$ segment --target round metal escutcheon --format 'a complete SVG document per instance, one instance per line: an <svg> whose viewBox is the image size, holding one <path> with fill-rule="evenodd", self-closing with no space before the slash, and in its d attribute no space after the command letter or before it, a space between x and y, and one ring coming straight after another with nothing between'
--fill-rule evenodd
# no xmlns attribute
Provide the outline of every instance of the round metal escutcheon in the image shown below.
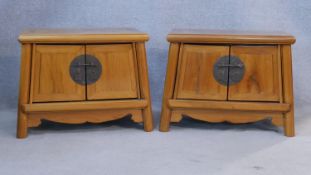
<svg viewBox="0 0 311 175"><path fill-rule="evenodd" d="M70 75L73 81L81 85L85 85L85 67L81 65L85 64L85 55L81 55L74 58L70 65Z"/></svg>
<svg viewBox="0 0 311 175"><path fill-rule="evenodd" d="M228 82L228 67L225 65L229 65L229 56L224 56L220 58L215 62L213 70L213 74L214 78L218 83L222 85L227 86Z"/></svg>
<svg viewBox="0 0 311 175"><path fill-rule="evenodd" d="M234 56L224 56L220 58L219 58L214 65L213 73L214 77L215 80L222 85L226 86L229 85L233 85L238 83L243 79L245 71L245 67L244 64L238 57Z"/></svg>
<svg viewBox="0 0 311 175"><path fill-rule="evenodd" d="M235 56L231 56L230 59L230 65L233 65L229 67L229 85L233 85L238 83L243 79L245 72L245 67L244 63L240 60L240 58Z"/></svg>
<svg viewBox="0 0 311 175"><path fill-rule="evenodd" d="M89 55L81 55L74 58L75 59L71 62L70 69L70 75L72 79L72 80L81 85L88 85L94 83L100 78L102 71L102 66L98 59L96 57Z"/></svg>

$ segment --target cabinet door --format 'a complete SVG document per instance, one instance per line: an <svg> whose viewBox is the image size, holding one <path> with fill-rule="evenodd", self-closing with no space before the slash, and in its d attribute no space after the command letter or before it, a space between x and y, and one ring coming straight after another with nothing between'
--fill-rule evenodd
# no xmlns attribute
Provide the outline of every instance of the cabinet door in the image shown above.
<svg viewBox="0 0 311 175"><path fill-rule="evenodd" d="M238 100L261 101L279 101L279 86L280 71L278 65L278 57L277 46L232 46L231 51L231 55L239 57L244 64L245 70L244 76L242 80L238 83L234 85L229 86L228 100ZM229 77L230 75L230 69L229 71Z"/></svg>
<svg viewBox="0 0 311 175"><path fill-rule="evenodd" d="M73 59L77 56L84 54L84 46L76 45L38 45L34 47L33 68L33 102L41 102L64 101L70 101L85 100L85 86L77 84L71 79L70 72L70 65Z"/></svg>
<svg viewBox="0 0 311 175"><path fill-rule="evenodd" d="M193 99L216 100L227 100L227 86L219 84L214 78L213 72L213 68L216 61L221 57L229 55L229 46L218 46L198 45L194 45L186 44L182 47L182 51L179 62L179 69L177 81L177 98L182 99Z"/></svg>
<svg viewBox="0 0 311 175"><path fill-rule="evenodd" d="M95 57L98 59L102 66L102 73L98 81L94 83L87 86L87 100L104 99L116 99L133 98L137 98L137 82L136 75L135 71L137 71L135 68L137 63L135 62L133 49L131 44L112 44L108 45L90 45L86 46L86 53Z"/></svg>

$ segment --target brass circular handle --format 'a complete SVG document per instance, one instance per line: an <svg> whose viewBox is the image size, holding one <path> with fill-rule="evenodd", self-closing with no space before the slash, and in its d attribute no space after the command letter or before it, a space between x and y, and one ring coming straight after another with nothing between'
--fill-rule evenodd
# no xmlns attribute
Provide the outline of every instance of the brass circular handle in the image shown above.
<svg viewBox="0 0 311 175"><path fill-rule="evenodd" d="M245 71L245 67L243 62L241 61L239 57L233 56L225 56L221 57L215 62L213 71L214 79L219 83L224 86L233 85L238 83L243 79Z"/></svg>
<svg viewBox="0 0 311 175"><path fill-rule="evenodd" d="M91 55L81 55L74 58L70 65L70 75L73 81L81 85L88 85L94 83L100 78L102 71L102 66L99 60L95 57Z"/></svg>

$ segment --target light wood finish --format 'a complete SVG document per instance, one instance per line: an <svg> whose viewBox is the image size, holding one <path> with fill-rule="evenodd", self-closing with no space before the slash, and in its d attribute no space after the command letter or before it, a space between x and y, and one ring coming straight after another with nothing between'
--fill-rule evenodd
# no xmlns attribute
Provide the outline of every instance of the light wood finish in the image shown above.
<svg viewBox="0 0 311 175"><path fill-rule="evenodd" d="M194 43L210 43L214 44L218 43L223 44L295 44L295 38L289 34L278 32L271 32L249 31L233 31L217 30L195 29L175 29L168 35L167 39L169 42Z"/></svg>
<svg viewBox="0 0 311 175"><path fill-rule="evenodd" d="M34 51L33 62L34 60L33 75L32 87L33 89L33 102L61 101L70 101L85 100L85 86L77 84L72 79L69 72L70 65L74 58L84 54L84 46L76 45L37 45Z"/></svg>
<svg viewBox="0 0 311 175"><path fill-rule="evenodd" d="M208 109L227 110L248 111L265 111L272 112L270 111L277 112L288 112L290 109L290 105L288 104L274 103L270 103L250 102L237 102L217 101L204 101L184 100L169 100L169 104L168 102L169 107L173 109L177 108L192 109Z"/></svg>
<svg viewBox="0 0 311 175"><path fill-rule="evenodd" d="M147 107L143 109L143 110L144 130L148 132L149 132L153 130L153 123L152 110L151 99L149 83L148 70L148 66L147 62L146 55L145 43L141 42L137 42L136 45L137 60L138 64L139 80L141 89L140 93L141 98L147 100Z"/></svg>
<svg viewBox="0 0 311 175"><path fill-rule="evenodd" d="M137 98L137 84L135 70L134 54L132 48L132 44L110 44L106 45L86 45L86 54L94 56L99 60L102 66L102 73L98 81L94 83L87 86L87 100L108 99L136 98Z"/></svg>
<svg viewBox="0 0 311 175"><path fill-rule="evenodd" d="M178 92L179 92L179 88L178 84L179 86L181 79L181 72L178 71L181 70L182 60L182 58L184 50L184 45L186 44L180 43L179 48L178 58L177 67L176 74L176 78L174 78L175 80L174 91L173 98L177 98Z"/></svg>
<svg viewBox="0 0 311 175"><path fill-rule="evenodd" d="M277 48L278 46L278 58L277 62L279 73L277 74L279 74L278 78L279 86L279 96L280 100L279 101L280 103L284 103L283 91L283 87L282 86L283 84L282 79L283 81L282 68L282 45L278 45Z"/></svg>
<svg viewBox="0 0 311 175"><path fill-rule="evenodd" d="M286 45L282 46L282 53L283 57L282 62L282 70L283 80L284 98L284 102L287 103L291 104L291 106L290 111L284 114L284 134L289 137L291 137L295 136L294 117L294 103L293 88L293 84L292 65L292 61L291 46L289 45Z"/></svg>
<svg viewBox="0 0 311 175"><path fill-rule="evenodd" d="M92 123L101 123L103 122L115 120L123 118L123 117L131 115L132 120L134 117L135 121L140 121L142 114L141 110L117 110L119 111L111 110L100 110L98 111L79 111L63 112L41 113L33 113L29 115L28 126L29 127L37 127L41 124L41 120L46 120L61 123L73 124Z"/></svg>
<svg viewBox="0 0 311 175"><path fill-rule="evenodd" d="M282 117L272 117L271 121L273 125L280 127L283 127L284 125L283 117L282 116L284 115L280 114L278 114Z"/></svg>
<svg viewBox="0 0 311 175"><path fill-rule="evenodd" d="M17 138L23 138L27 137L28 130L27 126L28 120L28 115L22 111L22 105L25 104L29 103L29 99L31 71L31 67L29 66L23 66L26 65L31 65L31 62L32 48L31 44L22 44L21 47L21 64L20 77L19 92L18 109L17 130Z"/></svg>
<svg viewBox="0 0 311 175"><path fill-rule="evenodd" d="M280 33L268 33L228 31L215 31L200 29L195 30L179 29L169 34L167 38L170 43L167 72L163 96L160 131L169 131L170 122L178 122L185 116L204 121L215 122L247 123L267 119L271 119L271 123L277 126L283 126L285 136L294 136L294 112L293 93L291 44L295 43L295 38L291 35ZM231 60L234 56L238 57L244 63L245 73L241 81L235 84L220 85L213 78L213 68L215 60L225 55L229 56L230 60L228 65L222 65L228 69L229 79L234 77L234 72L230 71L232 68Z"/></svg>
<svg viewBox="0 0 311 175"><path fill-rule="evenodd" d="M169 52L169 59L168 59L166 75L164 91L163 94L162 107L160 125L159 131L166 132L169 130L169 126L171 114L171 110L169 109L168 102L169 99L173 98L173 96L175 84L176 71L177 67L179 54L180 44L175 43L171 43L170 45Z"/></svg>
<svg viewBox="0 0 311 175"><path fill-rule="evenodd" d="M94 101L88 102L90 101L76 102L72 102L52 103L43 103L27 104L23 105L23 111L27 113L30 112L39 112L60 111L81 111L90 110L111 109L142 109L146 107L147 107L148 103L146 100L116 100L114 101Z"/></svg>
<svg viewBox="0 0 311 175"><path fill-rule="evenodd" d="M231 46L231 56L238 56L245 66L245 71L243 79L237 84L229 86L229 90L228 97L229 100L236 100L259 101L280 101L279 84L279 74L280 74L278 62L278 53L277 46Z"/></svg>
<svg viewBox="0 0 311 175"><path fill-rule="evenodd" d="M193 99L216 100L226 100L227 96L227 87L220 84L214 79L213 72L213 67L216 61L221 57L229 55L229 46L214 46L200 45L196 45L184 44L182 52L182 56L180 57L181 65L177 75L177 98L184 99Z"/></svg>
<svg viewBox="0 0 311 175"><path fill-rule="evenodd" d="M256 113L244 111L224 111L220 112L216 110L194 110L196 111L190 110L174 110L172 113L172 117L171 122L180 122L184 116L203 121L211 122L216 123L220 122L241 123L249 123L258 121L271 118L275 118L280 119L282 118L282 114L276 113L258 112Z"/></svg>
<svg viewBox="0 0 311 175"><path fill-rule="evenodd" d="M134 53L133 52L134 56L134 59L133 57L134 61L134 67L135 75L137 91L137 98L141 98L141 96L140 91L141 93L140 86L139 76L138 67L137 54L136 47L136 43L132 43L132 49Z"/></svg>
<svg viewBox="0 0 311 175"><path fill-rule="evenodd" d="M22 43L81 43L86 43L84 44L93 43L116 43L139 42L143 42L148 40L149 38L147 34L139 31L135 29L127 28L103 28L101 29L35 29L23 32L19 37L19 41Z"/></svg>
<svg viewBox="0 0 311 175"><path fill-rule="evenodd" d="M20 35L19 40L22 44L20 88L18 109L17 138L23 138L27 137L28 127L35 127L39 126L42 120L48 120L56 122L73 124L89 122L93 123L97 123L119 119L131 115L131 121L139 123L143 122L145 131L152 131L153 124L150 91L149 86L147 62L145 47L145 43L148 39L148 35L137 30L131 29L105 28L107 29L55 29L33 30L24 33ZM102 73L99 80L93 84L79 85L72 80L70 74L70 64L76 56L88 54L94 56L99 60L102 65Z"/></svg>

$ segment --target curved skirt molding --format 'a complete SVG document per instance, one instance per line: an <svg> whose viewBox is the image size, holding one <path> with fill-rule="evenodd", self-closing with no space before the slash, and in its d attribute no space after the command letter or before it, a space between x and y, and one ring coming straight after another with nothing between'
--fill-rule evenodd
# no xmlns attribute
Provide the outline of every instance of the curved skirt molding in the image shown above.
<svg viewBox="0 0 311 175"><path fill-rule="evenodd" d="M205 121L215 123L224 122L235 123L233 124L242 123L248 123L255 122L266 119L271 119L273 124L277 126L282 126L283 124L283 117L282 113L275 113L261 112L238 111L224 111L220 112L215 110L173 110L172 113L171 118L171 122L179 122L183 119L182 118L186 116L197 120Z"/></svg>
<svg viewBox="0 0 311 175"><path fill-rule="evenodd" d="M54 122L70 124L94 123L99 123L120 119L131 115L132 122L133 121L138 123L143 121L142 116L142 110L121 110L117 111L113 110L99 110L97 111L84 111L74 112L76 111L68 112L63 112L33 113L30 114L28 120L28 127L36 127L40 125L41 124L41 120L46 120Z"/></svg>

